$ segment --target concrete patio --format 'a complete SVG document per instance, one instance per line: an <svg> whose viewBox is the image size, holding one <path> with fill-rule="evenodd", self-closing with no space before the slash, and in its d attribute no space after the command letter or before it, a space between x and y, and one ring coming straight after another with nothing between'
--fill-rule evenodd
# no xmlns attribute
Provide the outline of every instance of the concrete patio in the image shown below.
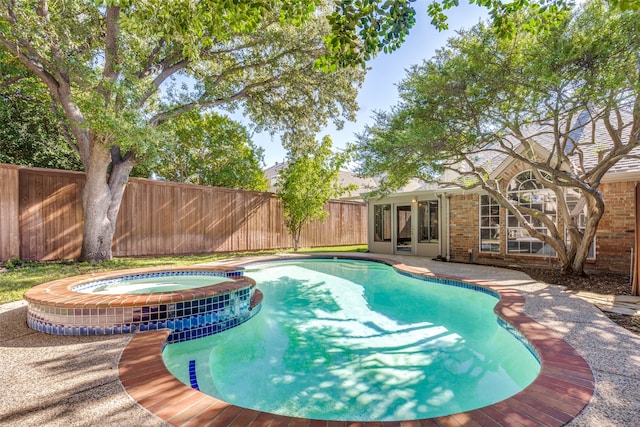
<svg viewBox="0 0 640 427"><path fill-rule="evenodd" d="M33 331L26 326L26 303L21 301L0 306L0 388L2 395L0 402L0 425L41 426L87 426L96 424L126 426L158 426L167 424L141 407L125 392L118 375L118 363L123 350L132 336L72 337L51 336ZM562 290L561 286L542 284L517 271L483 266L438 262L422 258L384 255L413 267L427 270L435 274L488 281L519 290L526 298L525 313L540 323L561 335L591 366L597 381L597 389L592 401L580 415L568 424L574 426L640 426L640 338L613 323L594 306Z"/></svg>

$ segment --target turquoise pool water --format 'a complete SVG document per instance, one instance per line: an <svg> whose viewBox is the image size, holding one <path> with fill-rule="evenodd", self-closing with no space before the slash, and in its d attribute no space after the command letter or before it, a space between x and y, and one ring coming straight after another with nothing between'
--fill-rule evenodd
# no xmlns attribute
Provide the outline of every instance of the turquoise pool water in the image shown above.
<svg viewBox="0 0 640 427"><path fill-rule="evenodd" d="M192 274L194 275L175 275L155 276L143 278L136 278L124 277L110 280L106 283L96 283L95 286L87 286L81 292L85 292L103 294L143 294L152 293L171 292L212 285L229 281L230 279L226 277Z"/></svg>
<svg viewBox="0 0 640 427"><path fill-rule="evenodd" d="M163 356L168 369L182 381L210 395L239 406L282 415L333 420L410 420L451 414L492 404L515 394L533 381L539 372L539 363L529 349L498 323L493 309L498 299L485 293L413 278L399 274L389 266L374 262L335 260L305 260L301 261L265 263L248 268L245 274L255 279L264 296L262 311L251 320L231 330L205 338L166 346Z"/></svg>

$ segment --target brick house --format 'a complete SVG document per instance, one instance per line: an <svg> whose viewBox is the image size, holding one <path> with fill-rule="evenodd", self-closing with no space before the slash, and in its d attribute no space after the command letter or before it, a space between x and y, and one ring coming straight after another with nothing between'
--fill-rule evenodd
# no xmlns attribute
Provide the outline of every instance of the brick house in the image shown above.
<svg viewBox="0 0 640 427"><path fill-rule="evenodd" d="M450 186L426 185L416 191L401 191L383 198L368 200L368 237L369 251L375 253L402 254L439 258L456 261L469 261L502 264L528 264L558 266L558 261L554 251L540 240L530 237L507 210L501 207L482 189L466 190ZM605 201L605 213L599 224L595 240L585 268L589 270L607 270L629 273L632 267L632 257L638 252L634 248L637 215L636 210L640 203L636 188L640 182L640 160L629 158L618 162L602 179L600 189ZM501 183L514 191L535 184L532 175L524 163L503 157L490 174L500 178ZM558 219L554 201L544 201L544 211ZM587 162L598 162L598 154L595 150ZM631 154L639 153L640 149L636 148ZM545 150L543 141L540 145L541 150Z"/></svg>

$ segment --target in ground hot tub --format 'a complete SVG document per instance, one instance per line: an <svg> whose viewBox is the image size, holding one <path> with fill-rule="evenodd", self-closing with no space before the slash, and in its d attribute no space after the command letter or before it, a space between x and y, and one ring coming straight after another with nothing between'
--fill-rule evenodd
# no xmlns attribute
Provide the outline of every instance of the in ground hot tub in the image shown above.
<svg viewBox="0 0 640 427"><path fill-rule="evenodd" d="M27 323L33 330L58 335L94 335L117 334L160 329L170 329L169 343L183 341L214 334L238 325L249 319L261 309L262 293L255 288L255 281L243 275L242 269L217 266L195 266L182 268L158 268L126 270L107 273L78 276L45 283L29 289L25 295L28 305Z"/></svg>

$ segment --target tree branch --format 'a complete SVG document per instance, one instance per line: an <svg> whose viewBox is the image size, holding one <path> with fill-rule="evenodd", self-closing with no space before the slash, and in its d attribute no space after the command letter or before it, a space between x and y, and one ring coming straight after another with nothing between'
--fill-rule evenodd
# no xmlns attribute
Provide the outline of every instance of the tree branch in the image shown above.
<svg viewBox="0 0 640 427"><path fill-rule="evenodd" d="M146 62L141 69L136 75L139 79L143 79L147 77L153 73L155 68L154 65L156 63L156 59L161 50L165 47L166 41L164 38L158 39L158 44L153 48Z"/></svg>
<svg viewBox="0 0 640 427"><path fill-rule="evenodd" d="M138 104L141 106L145 104L149 98L155 93L163 82L168 78L177 72L181 70L186 68L191 62L187 59L182 59L182 60L171 65L163 69L161 73L157 76L156 76L151 84L151 88L142 96Z"/></svg>
<svg viewBox="0 0 640 427"><path fill-rule="evenodd" d="M117 80L119 75L118 68L118 42L119 28L118 21L120 12L120 8L116 6L109 6L106 8L105 27L105 59L103 71L103 77L111 83L115 83ZM107 90L103 92L104 88L103 81L98 86L98 90L104 93L105 99L105 103L108 104L111 94L111 89L108 88Z"/></svg>
<svg viewBox="0 0 640 427"><path fill-rule="evenodd" d="M13 76L0 83L0 89L2 89L11 85L17 82L22 79L27 78L24 76Z"/></svg>
<svg viewBox="0 0 640 427"><path fill-rule="evenodd" d="M158 114L151 118L148 122L150 126L157 126L167 120L192 110L195 108L212 108L227 103L239 100L248 97L251 90L260 87L264 87L280 79L280 76L275 76L273 77L262 81L249 84L243 87L243 88L232 95L224 98L218 98L211 101L206 101L207 93L203 94L200 99L188 104L184 104L167 111Z"/></svg>

